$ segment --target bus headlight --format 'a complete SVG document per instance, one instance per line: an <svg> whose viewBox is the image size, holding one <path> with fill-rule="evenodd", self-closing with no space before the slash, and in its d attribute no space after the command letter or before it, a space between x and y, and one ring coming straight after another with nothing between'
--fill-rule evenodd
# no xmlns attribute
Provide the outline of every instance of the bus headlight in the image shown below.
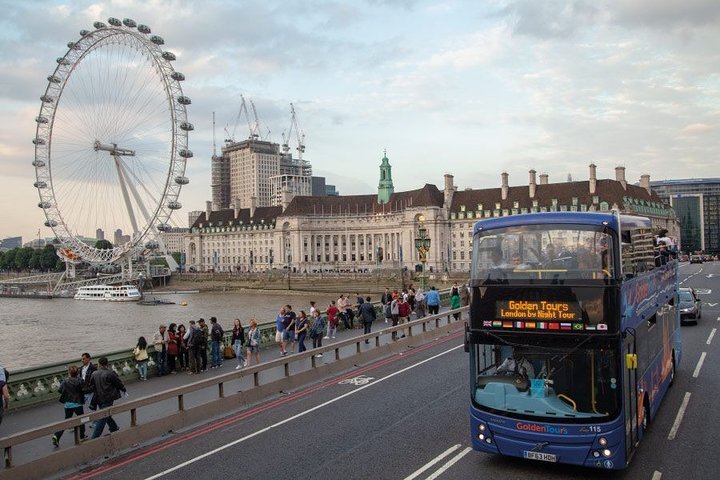
<svg viewBox="0 0 720 480"><path fill-rule="evenodd" d="M609 449L603 449L602 451L602 455L606 457L610 457L612 454L611 450Z"/></svg>
<svg viewBox="0 0 720 480"><path fill-rule="evenodd" d="M479 423L478 429L480 432L484 432L486 430L486 426L485 425L481 423L480 425Z"/></svg>
<svg viewBox="0 0 720 480"><path fill-rule="evenodd" d="M484 441L486 437L485 436L485 435L481 433L481 434L478 435L478 439L482 441Z"/></svg>
<svg viewBox="0 0 720 480"><path fill-rule="evenodd" d="M598 441L601 446L605 447L608 443L607 439L604 437L599 437Z"/></svg>

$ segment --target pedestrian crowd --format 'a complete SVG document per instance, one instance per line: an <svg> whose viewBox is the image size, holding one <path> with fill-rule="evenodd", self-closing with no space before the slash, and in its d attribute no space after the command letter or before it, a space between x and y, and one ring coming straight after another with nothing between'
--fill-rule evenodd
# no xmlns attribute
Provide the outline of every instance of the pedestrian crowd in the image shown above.
<svg viewBox="0 0 720 480"><path fill-rule="evenodd" d="M225 345L225 332L215 316L209 318L209 326L203 318L188 321L188 328L183 324L160 325L152 338L152 355L158 377L183 372L189 375L198 374L210 369L223 367L223 359L237 358L236 370L249 366L254 357L255 365L260 363L261 334L256 319L250 319L247 332L239 319L234 319L229 344ZM307 350L305 343L308 338L312 341L312 349L321 348L324 340L335 339L340 321L346 329L354 329L356 320L362 325L364 334L370 333L378 314L371 297L356 293L353 300L350 294L341 295L327 306L323 315L313 300L307 312L301 309L297 314L289 304L282 306L276 318L275 342L282 356ZM106 408L128 393L117 373L108 366L108 359L102 356L95 365L89 353L82 353L80 366L72 365L67 367L67 376L59 386L60 400L64 407L65 419L83 415L86 406L91 410ZM434 286L426 292L412 288L393 290L386 288L380 299L380 312L386 324L400 325L409 321L413 312L417 318L439 313L440 294ZM132 351L140 381L147 381L150 356L148 339L141 335ZM9 402L8 384L10 374L0 365L0 424ZM91 423L92 438L99 438L107 424L111 433L119 429L112 415ZM459 308L464 289L454 284L451 290L450 308ZM58 431L51 438L53 445L58 447L64 431ZM87 440L85 424L79 427L81 441ZM394 341L405 336L394 331L391 336ZM461 302L467 305L467 298Z"/></svg>

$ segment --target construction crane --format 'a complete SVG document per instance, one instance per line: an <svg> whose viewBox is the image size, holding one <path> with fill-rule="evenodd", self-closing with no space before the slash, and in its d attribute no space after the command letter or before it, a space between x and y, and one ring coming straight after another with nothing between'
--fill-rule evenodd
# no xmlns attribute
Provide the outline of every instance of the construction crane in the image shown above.
<svg viewBox="0 0 720 480"><path fill-rule="evenodd" d="M253 140L258 138L257 130L259 128L257 119L257 115L255 111L254 104L252 107L255 118L255 125L252 124L246 101L243 95L240 95L241 101L240 107L231 133L228 129L227 125L224 130L227 136L225 143L235 143L235 133L241 118L241 116L244 116L248 129L249 134L248 139Z"/></svg>
<svg viewBox="0 0 720 480"><path fill-rule="evenodd" d="M297 141L297 145L296 149L298 153L298 160L302 162L302 156L305 150L304 140L305 136L304 132L299 128L297 120L296 112L292 103L290 103L291 119L289 128L287 130L287 135L284 131L282 135L283 140L282 149L284 154L289 154L290 150L289 143L294 133Z"/></svg>

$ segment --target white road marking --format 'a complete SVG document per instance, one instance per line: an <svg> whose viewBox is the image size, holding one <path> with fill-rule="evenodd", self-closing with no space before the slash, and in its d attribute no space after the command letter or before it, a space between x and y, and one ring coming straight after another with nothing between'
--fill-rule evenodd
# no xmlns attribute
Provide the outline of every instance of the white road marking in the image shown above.
<svg viewBox="0 0 720 480"><path fill-rule="evenodd" d="M419 469L409 476L403 480L412 480L416 478L424 472L429 469L436 464L462 446L460 444L456 444L424 465Z"/></svg>
<svg viewBox="0 0 720 480"><path fill-rule="evenodd" d="M660 480L662 476L662 473L658 471L654 471L653 475L651 480Z"/></svg>
<svg viewBox="0 0 720 480"><path fill-rule="evenodd" d="M683 418L688 405L691 394L690 392L686 392L684 398L677 414L674 422L668 436L668 440L674 440L676 436Z"/></svg>
<svg viewBox="0 0 720 480"><path fill-rule="evenodd" d="M459 345L417 363L390 374L373 382L360 387L302 412L240 438L234 441L217 448L204 453L172 467L146 478L146 480L153 480L161 477L185 467L203 459L269 431L302 417L352 395L356 394L367 388L371 387L408 371L442 356L464 347L464 345Z"/></svg>
<svg viewBox="0 0 720 480"><path fill-rule="evenodd" d="M473 449L471 447L467 447L444 465L440 468L431 474L426 480L434 480L437 478L468 453Z"/></svg>
<svg viewBox="0 0 720 480"><path fill-rule="evenodd" d="M709 336L706 343L708 344L706 345L710 345L713 338L717 330L717 328L713 328L709 335Z"/></svg>
<svg viewBox="0 0 720 480"><path fill-rule="evenodd" d="M702 352L701 357L700 357L693 374L693 378L698 378L701 369L705 359L707 352Z"/></svg>

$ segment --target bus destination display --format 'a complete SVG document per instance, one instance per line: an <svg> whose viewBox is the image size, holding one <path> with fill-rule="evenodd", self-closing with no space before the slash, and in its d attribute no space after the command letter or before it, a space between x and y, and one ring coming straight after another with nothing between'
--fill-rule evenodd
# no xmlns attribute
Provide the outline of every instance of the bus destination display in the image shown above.
<svg viewBox="0 0 720 480"><path fill-rule="evenodd" d="M570 330L575 331L598 330L607 330L607 325L602 323L596 325L587 323L587 316L583 317L583 309L578 301L537 301L515 300L501 300L496 302L496 311L495 320L483 320L483 327L541 330Z"/></svg>

